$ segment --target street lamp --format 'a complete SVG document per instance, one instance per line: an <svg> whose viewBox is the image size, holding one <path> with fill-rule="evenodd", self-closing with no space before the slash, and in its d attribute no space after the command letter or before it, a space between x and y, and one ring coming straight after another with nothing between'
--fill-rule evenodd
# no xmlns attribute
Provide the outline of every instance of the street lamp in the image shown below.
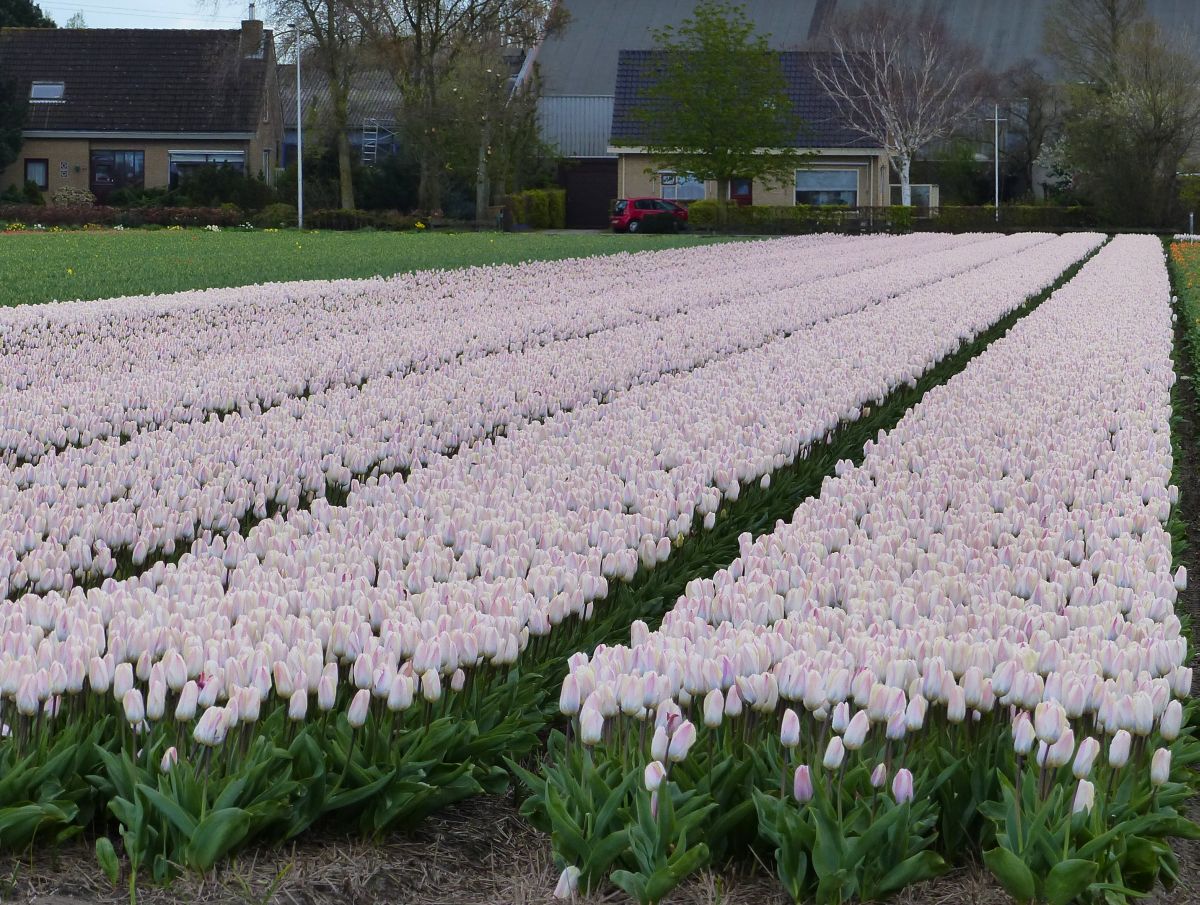
<svg viewBox="0 0 1200 905"><path fill-rule="evenodd" d="M296 81L296 144L297 166L297 196L298 228L302 230L304 226L303 181L302 103L301 90L301 51L299 27L299 22L289 23L288 27L294 29L294 37Z"/></svg>

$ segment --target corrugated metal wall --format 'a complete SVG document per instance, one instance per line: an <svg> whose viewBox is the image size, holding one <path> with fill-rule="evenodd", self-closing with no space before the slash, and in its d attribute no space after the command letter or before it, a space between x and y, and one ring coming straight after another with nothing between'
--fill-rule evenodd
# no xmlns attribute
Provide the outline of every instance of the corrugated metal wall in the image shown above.
<svg viewBox="0 0 1200 905"><path fill-rule="evenodd" d="M604 96L559 95L540 97L538 110L543 139L556 147L560 155L566 157L608 157L607 148L611 130L614 99L612 95Z"/></svg>

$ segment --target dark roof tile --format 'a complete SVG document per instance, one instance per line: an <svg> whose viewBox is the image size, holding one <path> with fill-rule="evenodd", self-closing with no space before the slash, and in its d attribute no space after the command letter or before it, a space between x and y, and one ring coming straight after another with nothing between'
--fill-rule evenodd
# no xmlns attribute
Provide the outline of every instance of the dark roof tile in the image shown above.
<svg viewBox="0 0 1200 905"><path fill-rule="evenodd" d="M813 70L813 61L822 54L797 51L779 52L783 68L787 93L799 125L793 146L808 148L844 148L873 147L872 142L845 126L832 100L817 82ZM652 50L622 50L619 54L612 125L611 143L615 146L637 146L644 141L643 126L634 112L647 103L643 94L662 70L665 52Z"/></svg>
<svg viewBox="0 0 1200 905"><path fill-rule="evenodd" d="M134 132L252 132L257 129L269 70L275 64L271 31L265 31L259 48L241 48L241 30L105 29L36 29L0 28L0 79L14 81L16 90L27 98L31 81L63 81L65 89L62 103L30 104L26 130Z"/></svg>

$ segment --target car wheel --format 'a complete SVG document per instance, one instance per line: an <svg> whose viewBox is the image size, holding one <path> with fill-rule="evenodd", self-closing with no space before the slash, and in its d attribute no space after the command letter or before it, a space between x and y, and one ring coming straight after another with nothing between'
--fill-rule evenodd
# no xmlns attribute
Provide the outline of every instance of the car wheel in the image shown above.
<svg viewBox="0 0 1200 905"><path fill-rule="evenodd" d="M635 233L639 231L639 221L635 220L631 220L628 225L627 229L629 233Z"/></svg>

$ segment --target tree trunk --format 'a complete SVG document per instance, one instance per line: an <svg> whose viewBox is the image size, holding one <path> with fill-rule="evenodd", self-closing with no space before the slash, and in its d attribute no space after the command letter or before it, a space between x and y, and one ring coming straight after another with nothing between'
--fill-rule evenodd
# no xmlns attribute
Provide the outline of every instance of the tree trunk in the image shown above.
<svg viewBox="0 0 1200 905"><path fill-rule="evenodd" d="M731 180L728 178L720 178L716 180L717 184L716 192L718 201L723 202L730 202L730 186Z"/></svg>
<svg viewBox="0 0 1200 905"><path fill-rule="evenodd" d="M484 223L487 217L487 209L489 197L487 162L487 150L490 139L490 128L486 123L481 133L478 156L476 180L475 220L478 225Z"/></svg>
<svg viewBox="0 0 1200 905"><path fill-rule="evenodd" d="M905 152L900 155L900 161L899 172L901 188L901 204L904 206L911 206L912 202L911 173L911 155Z"/></svg>
<svg viewBox="0 0 1200 905"><path fill-rule="evenodd" d="M355 204L351 152L349 136L346 128L341 128L338 133L337 145L339 170L340 207L345 210L354 210Z"/></svg>
<svg viewBox="0 0 1200 905"><path fill-rule="evenodd" d="M418 189L418 206L427 215L440 210L441 205L440 192L440 180L441 172L439 148L440 136L436 133L437 113L438 113L432 73L427 71L423 74L419 90L422 95L421 108L424 112L418 149L420 171Z"/></svg>

